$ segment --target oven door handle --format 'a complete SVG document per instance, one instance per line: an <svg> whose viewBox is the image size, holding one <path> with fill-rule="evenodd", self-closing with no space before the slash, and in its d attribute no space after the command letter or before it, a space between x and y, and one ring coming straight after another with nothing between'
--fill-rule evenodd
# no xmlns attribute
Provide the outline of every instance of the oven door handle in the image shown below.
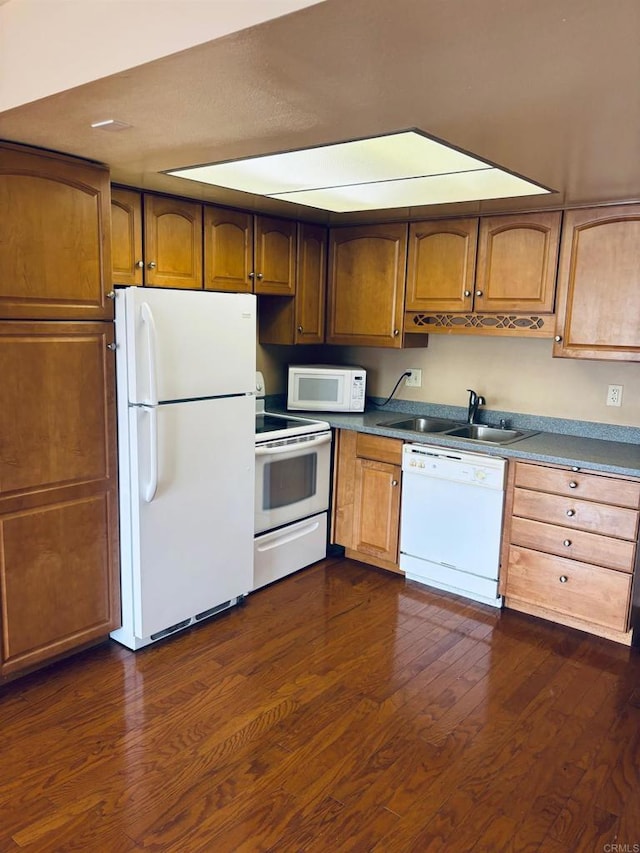
<svg viewBox="0 0 640 853"><path fill-rule="evenodd" d="M331 442L331 433L324 434L317 438L306 441L294 442L281 446L269 447L266 445L260 445L256 446L256 456L262 456L282 454L298 450L303 450Z"/></svg>

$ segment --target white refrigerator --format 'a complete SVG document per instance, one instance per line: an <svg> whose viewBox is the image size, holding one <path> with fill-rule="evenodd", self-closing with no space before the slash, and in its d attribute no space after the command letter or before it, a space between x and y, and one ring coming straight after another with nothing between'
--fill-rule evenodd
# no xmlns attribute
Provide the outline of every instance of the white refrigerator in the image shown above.
<svg viewBox="0 0 640 853"><path fill-rule="evenodd" d="M117 290L115 307L121 549L122 627L112 632L111 637L131 649L138 649L239 602L253 586L253 516L255 461L256 296L251 295L129 287Z"/></svg>

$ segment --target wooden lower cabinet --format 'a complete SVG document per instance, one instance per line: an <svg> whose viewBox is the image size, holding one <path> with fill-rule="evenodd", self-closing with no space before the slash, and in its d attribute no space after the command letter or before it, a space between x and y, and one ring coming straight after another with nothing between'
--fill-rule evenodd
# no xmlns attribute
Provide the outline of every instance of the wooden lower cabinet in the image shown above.
<svg viewBox="0 0 640 853"><path fill-rule="evenodd" d="M506 606L627 644L631 643L630 616L634 570L636 565L640 496L640 481L610 474L517 461L510 469L507 496L505 535L503 541L501 588Z"/></svg>
<svg viewBox="0 0 640 853"><path fill-rule="evenodd" d="M0 415L0 614L1 625L0 678L9 678L106 637L120 622L119 595L115 391L115 358L107 345L113 342L113 324L85 322L8 322L0 322L0 374L5 377Z"/></svg>
<svg viewBox="0 0 640 853"><path fill-rule="evenodd" d="M334 519L333 542L344 546L347 556L398 573L401 467L402 441L394 439L339 429L335 444L334 485Z"/></svg>

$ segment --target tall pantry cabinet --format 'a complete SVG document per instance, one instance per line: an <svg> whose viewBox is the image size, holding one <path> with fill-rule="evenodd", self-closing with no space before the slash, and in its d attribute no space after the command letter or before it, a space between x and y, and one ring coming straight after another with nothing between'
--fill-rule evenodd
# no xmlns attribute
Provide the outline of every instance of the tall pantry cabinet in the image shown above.
<svg viewBox="0 0 640 853"><path fill-rule="evenodd" d="M120 623L117 533L115 379L113 304L108 295L110 276L110 216L108 171L102 167L55 154L3 143L0 147L0 371L2 394L0 418L0 681L101 639Z"/></svg>

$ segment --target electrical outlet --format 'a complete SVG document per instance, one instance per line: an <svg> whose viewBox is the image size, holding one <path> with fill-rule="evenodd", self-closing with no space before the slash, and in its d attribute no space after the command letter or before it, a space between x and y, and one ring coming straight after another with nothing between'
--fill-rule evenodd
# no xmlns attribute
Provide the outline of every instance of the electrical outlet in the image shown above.
<svg viewBox="0 0 640 853"><path fill-rule="evenodd" d="M606 403L607 406L611 406L620 407L622 402L623 385L609 385L608 388Z"/></svg>
<svg viewBox="0 0 640 853"><path fill-rule="evenodd" d="M407 387L422 387L422 373L421 369L409 369L411 375L407 377L405 383Z"/></svg>

